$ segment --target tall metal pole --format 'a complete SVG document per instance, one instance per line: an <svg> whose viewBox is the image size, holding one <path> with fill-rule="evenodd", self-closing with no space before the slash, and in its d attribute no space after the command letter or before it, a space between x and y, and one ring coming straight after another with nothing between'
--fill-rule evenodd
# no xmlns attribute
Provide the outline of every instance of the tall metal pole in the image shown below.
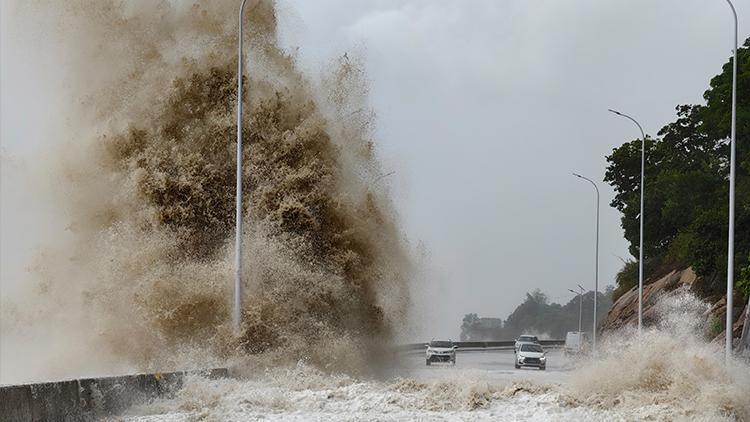
<svg viewBox="0 0 750 422"><path fill-rule="evenodd" d="M734 6L730 0L727 0L734 17L734 35L732 97L731 135L730 146L729 207L728 250L726 318L725 357L727 364L729 363L732 355L733 301L734 265L734 237L735 215L735 173L736 151L736 101L738 38L738 23L737 14Z"/></svg>
<svg viewBox="0 0 750 422"><path fill-rule="evenodd" d="M596 210L596 241L595 264L595 278L594 301L593 325L592 344L592 349L595 354L597 347L597 307L598 285L598 272L599 250L599 211L600 195L598 187L595 182L588 178L575 173L573 173L574 176L586 180L592 184L596 191L596 197L597 201Z"/></svg>
<svg viewBox="0 0 750 422"><path fill-rule="evenodd" d="M243 74L243 19L246 0L242 0L239 15L238 59L237 92L237 140L236 163L236 210L235 271L233 321L235 331L239 334L241 326L242 290L241 278L242 262L242 202L242 147L243 127L242 123L243 105L242 80Z"/></svg>
<svg viewBox="0 0 750 422"><path fill-rule="evenodd" d="M582 332L582 305L583 293L585 290L582 286L578 285L581 290L580 292L577 292L571 289L567 290L575 294L579 297L579 316L578 333Z"/></svg>
<svg viewBox="0 0 750 422"><path fill-rule="evenodd" d="M639 278L638 311L638 333L642 333L643 299L644 258L644 199L645 177L645 146L646 138L642 126L633 118L627 115L609 108L610 112L628 119L635 123L638 127L642 135L641 162L640 200L640 207L639 222L640 226L639 265Z"/></svg>

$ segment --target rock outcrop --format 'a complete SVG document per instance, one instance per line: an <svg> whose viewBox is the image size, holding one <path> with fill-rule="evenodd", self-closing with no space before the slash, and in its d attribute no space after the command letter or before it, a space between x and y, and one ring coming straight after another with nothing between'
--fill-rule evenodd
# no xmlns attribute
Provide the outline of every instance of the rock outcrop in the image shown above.
<svg viewBox="0 0 750 422"><path fill-rule="evenodd" d="M643 325L648 326L655 322L656 316L653 307L659 297L680 287L685 286L691 287L700 279L690 267L684 269L674 270L652 283L645 284L643 294ZM631 324L637 326L638 310L638 290L636 285L615 301L600 327L603 332L612 331ZM726 299L723 297L714 303L705 314L708 330L707 335L713 337L715 341L723 341L724 335L724 324L726 312ZM734 337L739 347L739 340L742 335L747 313L746 303L734 303L735 321L732 328Z"/></svg>
<svg viewBox="0 0 750 422"><path fill-rule="evenodd" d="M654 321L654 316L652 307L658 297L665 293L673 290L684 285L691 286L698 278L691 268L687 268L680 270L675 270L653 283L644 285L643 298L643 322L645 326ZM602 331L608 331L618 329L629 324L637 325L638 311L638 288L636 286L621 296L612 306L606 318L600 327Z"/></svg>

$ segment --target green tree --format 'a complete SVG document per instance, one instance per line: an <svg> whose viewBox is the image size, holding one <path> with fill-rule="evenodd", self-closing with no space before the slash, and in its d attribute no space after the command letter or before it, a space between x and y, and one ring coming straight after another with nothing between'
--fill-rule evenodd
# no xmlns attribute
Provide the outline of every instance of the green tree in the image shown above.
<svg viewBox="0 0 750 422"><path fill-rule="evenodd" d="M565 305L554 303L549 303L547 296L538 289L526 294L525 300L507 318L504 328L504 336L508 339L515 338L522 333L543 333L557 339L562 339L568 331L577 330L580 310L579 300L577 296L572 297ZM583 315L582 322L584 331L590 331L593 323L593 292L588 292L583 295ZM608 287L604 293L598 293L597 300L597 321L602 322L612 304L612 288Z"/></svg>
<svg viewBox="0 0 750 422"><path fill-rule="evenodd" d="M471 334L476 328L479 322L479 316L475 313L465 314L461 327L461 336L460 334L461 341L471 341Z"/></svg>
<svg viewBox="0 0 750 422"><path fill-rule="evenodd" d="M708 280L720 280L725 273L726 263L728 212L728 145L731 117L731 89L732 67L731 61L723 66L722 73L711 79L709 89L704 93L705 105L682 105L677 107L677 119L660 130L657 139L646 139L645 234L644 254L649 275L657 275L666 261L671 266L691 266ZM735 249L736 273L748 265L750 250L750 132L750 38L738 52L737 172ZM638 256L639 238L640 163L640 140L634 140L616 148L607 159L608 165L604 180L613 186L616 194L611 205L622 213L622 225L633 256ZM632 285L632 265L627 263L618 279L618 295ZM706 286L706 294L719 294L721 282Z"/></svg>

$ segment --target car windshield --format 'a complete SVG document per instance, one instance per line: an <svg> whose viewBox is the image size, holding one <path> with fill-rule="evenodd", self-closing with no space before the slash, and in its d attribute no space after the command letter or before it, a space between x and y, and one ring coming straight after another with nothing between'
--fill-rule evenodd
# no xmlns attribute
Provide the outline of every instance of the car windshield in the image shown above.
<svg viewBox="0 0 750 422"><path fill-rule="evenodd" d="M538 339L534 336L520 336L519 339L519 341L532 342L536 342L537 340Z"/></svg>
<svg viewBox="0 0 750 422"><path fill-rule="evenodd" d="M521 351L530 352L542 353L543 351L542 347L538 345L534 344L523 344L520 349Z"/></svg>
<svg viewBox="0 0 750 422"><path fill-rule="evenodd" d="M439 348L449 348L453 347L453 346L452 342L448 341L431 341L430 346L430 347Z"/></svg>

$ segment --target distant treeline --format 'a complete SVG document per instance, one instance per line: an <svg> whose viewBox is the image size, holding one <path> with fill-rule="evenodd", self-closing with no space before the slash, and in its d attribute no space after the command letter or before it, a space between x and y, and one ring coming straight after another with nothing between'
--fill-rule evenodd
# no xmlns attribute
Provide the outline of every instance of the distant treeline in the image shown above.
<svg viewBox="0 0 750 422"><path fill-rule="evenodd" d="M708 90L703 94L706 104L677 106L677 119L663 127L654 138L646 137L644 246L646 282L654 281L669 271L690 266L702 277L694 289L704 298L717 299L725 293L727 263L729 144L731 121L732 60L724 64L720 74L711 79ZM736 174L735 270L737 291L742 301L750 292L750 38L738 51ZM625 237L630 243L630 252L637 257L639 252L639 223L641 140L634 140L617 147L607 159L608 165L604 180L613 186L616 194L610 205L622 213L622 225ZM615 299L637 284L639 267L635 261L628 261L618 276ZM647 123L650 116L641 116L642 123Z"/></svg>
<svg viewBox="0 0 750 422"><path fill-rule="evenodd" d="M565 305L550 303L547 296L538 289L527 294L524 301L504 320L497 318L481 318L475 313L465 315L461 328L461 341L485 341L514 339L519 335L525 333L538 335L543 338L548 337L552 339L563 339L568 331L577 331L579 320L579 297L575 296ZM583 295L582 330L588 332L592 331L593 317L593 292L588 292ZM604 293L598 293L597 319L600 323L605 317L612 304L613 287L609 286Z"/></svg>

